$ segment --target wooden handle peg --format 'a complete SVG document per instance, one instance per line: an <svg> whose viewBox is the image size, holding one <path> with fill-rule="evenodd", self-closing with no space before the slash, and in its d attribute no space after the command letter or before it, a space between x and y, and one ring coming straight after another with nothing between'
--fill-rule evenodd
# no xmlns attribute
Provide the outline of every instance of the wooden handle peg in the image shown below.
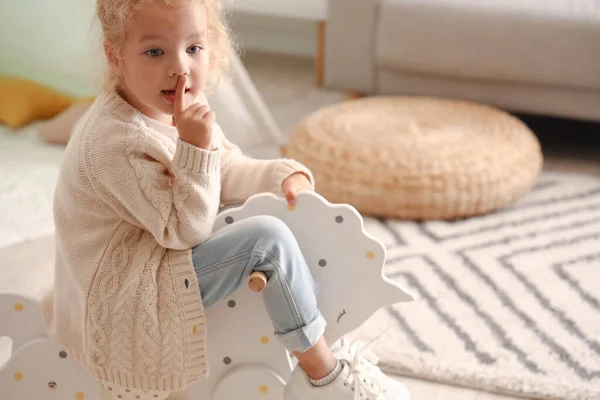
<svg viewBox="0 0 600 400"><path fill-rule="evenodd" d="M248 283L249 289L255 292L261 292L266 287L267 283L267 276L264 272L260 271L253 271L250 275Z"/></svg>

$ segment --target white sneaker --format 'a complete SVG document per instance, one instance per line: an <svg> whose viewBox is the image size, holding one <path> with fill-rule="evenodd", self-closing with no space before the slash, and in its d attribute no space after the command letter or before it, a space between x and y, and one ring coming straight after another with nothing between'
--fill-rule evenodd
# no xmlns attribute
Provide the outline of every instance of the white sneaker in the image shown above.
<svg viewBox="0 0 600 400"><path fill-rule="evenodd" d="M332 348L332 352L339 359L343 366L343 370L333 383L322 387L314 387L305 373L298 365L294 370L291 377L284 390L284 400L311 400L315 399L338 400L410 400L410 394L405 386L395 380L388 378L376 365L376 358L365 346L361 346L360 342L349 343L343 342L341 344Z"/></svg>
<svg viewBox="0 0 600 400"><path fill-rule="evenodd" d="M369 348L369 344L366 345L358 340L350 341L344 336L331 347L332 353L339 359L352 360L356 354L360 352L360 357L361 365L365 366L373 373L381 377L385 377L385 375L377 366L379 359Z"/></svg>

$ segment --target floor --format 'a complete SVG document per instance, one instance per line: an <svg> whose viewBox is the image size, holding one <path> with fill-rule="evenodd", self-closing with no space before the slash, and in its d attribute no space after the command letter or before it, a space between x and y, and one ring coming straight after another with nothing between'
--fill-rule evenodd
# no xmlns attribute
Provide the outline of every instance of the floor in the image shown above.
<svg viewBox="0 0 600 400"><path fill-rule="evenodd" d="M246 54L244 60L250 73L284 132L289 135L293 130L300 119L321 106L343 100L345 94L321 90L315 87L311 60L259 54ZM589 173L600 177L600 146L597 139L600 132L600 125L542 118L522 117L540 137L546 158L546 169ZM53 260L53 237L49 237L0 251L0 259L7 265L19 265L18 269L6 269L0 281L0 291L9 290L36 296L40 294L23 281L22 276L34 276L48 282L52 282L51 267ZM400 380L407 385L414 400L498 400L515 398L479 391L438 384L437 383L402 377ZM46 271L47 276L40 276L40 271Z"/></svg>

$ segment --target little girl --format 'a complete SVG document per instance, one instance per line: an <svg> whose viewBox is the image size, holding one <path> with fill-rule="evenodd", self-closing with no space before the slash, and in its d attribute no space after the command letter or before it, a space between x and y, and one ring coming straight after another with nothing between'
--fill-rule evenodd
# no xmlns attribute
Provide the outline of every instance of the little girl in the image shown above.
<svg viewBox="0 0 600 400"><path fill-rule="evenodd" d="M237 290L255 269L266 272L269 282L262 295L277 336L300 362L285 390L285 400L338 399L400 400L409 398L403 386L386 378L375 365L339 345L333 354L322 336L327 325L317 306L312 277L292 233L282 221L269 216L249 218L212 233L212 229L220 205L240 203L258 192L271 192L284 196L293 204L299 191L313 189L312 173L293 159L257 160L248 158L222 134L203 94L209 74L219 74L226 66L230 43L217 0L97 0L97 12L104 35L104 51L110 67L106 87L80 122L68 144L55 196L56 248L55 288L42 299L47 331L57 343L119 399L158 399L206 376L205 310Z"/></svg>

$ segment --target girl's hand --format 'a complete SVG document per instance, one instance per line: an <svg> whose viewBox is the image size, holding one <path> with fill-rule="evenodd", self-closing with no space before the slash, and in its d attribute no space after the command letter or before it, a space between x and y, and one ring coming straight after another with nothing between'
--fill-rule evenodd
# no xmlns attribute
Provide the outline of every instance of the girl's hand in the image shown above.
<svg viewBox="0 0 600 400"><path fill-rule="evenodd" d="M207 105L203 105L197 102L188 106L185 99L185 87L187 79L186 76L181 76L178 80L176 89L174 107L174 119L180 139L199 148L206 149L210 149L212 144L212 127L216 119L215 115Z"/></svg>
<svg viewBox="0 0 600 400"><path fill-rule="evenodd" d="M308 178L304 173L300 172L296 172L288 177L283 182L283 193L284 193L289 205L295 205L297 198L297 194L302 191L313 191L313 186Z"/></svg>

